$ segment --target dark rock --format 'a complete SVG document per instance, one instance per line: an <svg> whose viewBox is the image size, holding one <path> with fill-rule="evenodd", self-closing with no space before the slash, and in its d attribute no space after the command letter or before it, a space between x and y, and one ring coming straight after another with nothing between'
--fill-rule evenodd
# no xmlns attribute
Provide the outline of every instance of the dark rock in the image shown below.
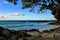
<svg viewBox="0 0 60 40"><path fill-rule="evenodd" d="M0 36L2 36L2 31L4 30L0 25Z"/></svg>
<svg viewBox="0 0 60 40"><path fill-rule="evenodd" d="M43 33L49 33L49 30L44 30Z"/></svg>
<svg viewBox="0 0 60 40"><path fill-rule="evenodd" d="M28 33L21 31L23 32L20 31L19 33L20 37L30 37L32 35L26 34Z"/></svg>
<svg viewBox="0 0 60 40"><path fill-rule="evenodd" d="M16 40L17 39L17 35L12 35L14 36L11 36L10 40Z"/></svg>
<svg viewBox="0 0 60 40"><path fill-rule="evenodd" d="M10 32L9 30L3 30L2 33L5 37L9 37L11 33Z"/></svg>
<svg viewBox="0 0 60 40"><path fill-rule="evenodd" d="M49 22L48 25L55 25L55 23L53 22Z"/></svg>
<svg viewBox="0 0 60 40"><path fill-rule="evenodd" d="M2 37L0 37L0 40L8 40L8 38Z"/></svg>
<svg viewBox="0 0 60 40"><path fill-rule="evenodd" d="M30 29L29 32L32 31L33 32L34 31L38 31L39 33L39 30L37 29Z"/></svg>
<svg viewBox="0 0 60 40"><path fill-rule="evenodd" d="M60 25L60 22L49 22L48 25Z"/></svg>
<svg viewBox="0 0 60 40"><path fill-rule="evenodd" d="M55 35L55 40L60 40L60 35L56 36Z"/></svg>
<svg viewBox="0 0 60 40"><path fill-rule="evenodd" d="M59 33L60 33L60 28L56 28L54 31L54 32Z"/></svg>
<svg viewBox="0 0 60 40"><path fill-rule="evenodd" d="M0 32L4 30L3 29L0 25Z"/></svg>
<svg viewBox="0 0 60 40"><path fill-rule="evenodd" d="M55 31L55 29L51 29L48 31L53 32Z"/></svg>

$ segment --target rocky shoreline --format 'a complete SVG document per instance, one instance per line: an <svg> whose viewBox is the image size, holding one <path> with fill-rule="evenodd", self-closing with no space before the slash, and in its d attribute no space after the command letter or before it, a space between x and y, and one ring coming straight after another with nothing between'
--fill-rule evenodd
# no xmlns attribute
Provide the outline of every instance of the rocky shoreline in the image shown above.
<svg viewBox="0 0 60 40"><path fill-rule="evenodd" d="M3 29L0 25L0 40L60 40L60 27L54 29L48 30L46 30L42 31L42 32L37 29L25 30L21 30L15 31L17 30L11 30L4 28Z"/></svg>

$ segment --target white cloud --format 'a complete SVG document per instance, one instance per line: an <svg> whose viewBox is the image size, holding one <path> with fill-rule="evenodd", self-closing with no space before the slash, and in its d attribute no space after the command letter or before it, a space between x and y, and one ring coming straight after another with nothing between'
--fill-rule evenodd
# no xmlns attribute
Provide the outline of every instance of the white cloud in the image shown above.
<svg viewBox="0 0 60 40"><path fill-rule="evenodd" d="M5 18L5 15L4 14L0 14L0 18Z"/></svg>
<svg viewBox="0 0 60 40"><path fill-rule="evenodd" d="M5 2L0 2L0 4L6 4L10 2L7 1L3 1Z"/></svg>
<svg viewBox="0 0 60 40"><path fill-rule="evenodd" d="M21 14L16 12L14 13L4 14L0 14L0 17L12 16L24 16L24 14Z"/></svg>
<svg viewBox="0 0 60 40"><path fill-rule="evenodd" d="M11 13L7 15L11 16L20 16L20 14L18 13Z"/></svg>
<svg viewBox="0 0 60 40"><path fill-rule="evenodd" d="M0 18L4 18L4 16L0 16Z"/></svg>
<svg viewBox="0 0 60 40"><path fill-rule="evenodd" d="M15 12L17 13L11 13L7 15L11 16L23 16L25 15Z"/></svg>
<svg viewBox="0 0 60 40"><path fill-rule="evenodd" d="M3 1L5 2L1 2L4 4L8 3L8 1Z"/></svg>
<svg viewBox="0 0 60 40"><path fill-rule="evenodd" d="M12 13L6 14L0 13L0 20L19 20L19 18L15 18L16 16L20 17L18 16L23 16L25 15L15 12L17 13ZM13 17L14 15L14 19ZM10 18L11 17L13 18Z"/></svg>

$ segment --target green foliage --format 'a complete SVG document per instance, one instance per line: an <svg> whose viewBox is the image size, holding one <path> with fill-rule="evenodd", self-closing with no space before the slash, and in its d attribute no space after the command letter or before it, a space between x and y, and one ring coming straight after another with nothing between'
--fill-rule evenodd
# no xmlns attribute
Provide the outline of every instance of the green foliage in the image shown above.
<svg viewBox="0 0 60 40"><path fill-rule="evenodd" d="M31 10L34 11L34 10L32 10L33 8L35 8L34 6L40 6L40 8L38 9L38 12L39 12L45 9L48 9L52 11L52 13L57 20L60 20L59 16L60 17L60 10L59 9L60 9L60 0L22 0L22 4L23 4L23 6L22 9L25 9L25 8L32 8ZM7 0L8 2L13 2L15 6L17 3L18 0ZM59 10L59 11L58 10ZM57 13L58 12L58 13Z"/></svg>
<svg viewBox="0 0 60 40"><path fill-rule="evenodd" d="M56 0L56 2L60 3L60 0Z"/></svg>
<svg viewBox="0 0 60 40"><path fill-rule="evenodd" d="M21 8L23 9L31 7L31 4L26 4Z"/></svg>
<svg viewBox="0 0 60 40"><path fill-rule="evenodd" d="M47 8L47 6L48 5L44 4L42 5L40 10L43 10Z"/></svg>
<svg viewBox="0 0 60 40"><path fill-rule="evenodd" d="M22 2L29 2L36 3L40 1L41 0L22 0Z"/></svg>
<svg viewBox="0 0 60 40"><path fill-rule="evenodd" d="M13 0L6 0L9 2L13 2Z"/></svg>
<svg viewBox="0 0 60 40"><path fill-rule="evenodd" d="M51 10L56 4L57 3L54 3L58 1L48 0L22 0L23 5L25 8L29 8L37 5L38 7L40 4L40 7L41 5L40 10L48 9ZM26 5L31 4L33 5L28 6ZM47 4L48 4L48 5L47 6Z"/></svg>
<svg viewBox="0 0 60 40"><path fill-rule="evenodd" d="M28 0L22 0L22 2L26 2Z"/></svg>
<svg viewBox="0 0 60 40"><path fill-rule="evenodd" d="M55 5L55 1L57 4L59 0L54 0L56 1L52 0L22 0L22 3L23 5L22 9L27 8L28 8L38 5L36 6L40 5L40 7L41 5L40 10L49 9L53 8L56 4ZM16 5L18 0L6 0L9 2L13 2L14 4L15 5ZM47 6L47 4L48 4L48 5Z"/></svg>
<svg viewBox="0 0 60 40"><path fill-rule="evenodd" d="M32 3L37 3L41 0L32 0Z"/></svg>
<svg viewBox="0 0 60 40"><path fill-rule="evenodd" d="M13 2L14 4L15 5L16 5L18 0L6 0L9 2Z"/></svg>

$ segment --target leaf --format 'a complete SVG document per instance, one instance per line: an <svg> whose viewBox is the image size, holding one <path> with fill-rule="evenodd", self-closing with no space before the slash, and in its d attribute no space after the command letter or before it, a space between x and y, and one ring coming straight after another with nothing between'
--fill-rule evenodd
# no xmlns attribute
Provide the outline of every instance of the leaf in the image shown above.
<svg viewBox="0 0 60 40"><path fill-rule="evenodd" d="M27 2L27 0L22 0L22 2Z"/></svg>
<svg viewBox="0 0 60 40"><path fill-rule="evenodd" d="M14 5L18 4L17 3L17 0L14 0Z"/></svg>
<svg viewBox="0 0 60 40"><path fill-rule="evenodd" d="M41 9L39 10L43 10L47 8L47 5L46 4L42 4Z"/></svg>
<svg viewBox="0 0 60 40"><path fill-rule="evenodd" d="M13 0L6 0L9 2L13 2Z"/></svg>
<svg viewBox="0 0 60 40"><path fill-rule="evenodd" d="M32 3L37 3L41 0L32 0Z"/></svg>

